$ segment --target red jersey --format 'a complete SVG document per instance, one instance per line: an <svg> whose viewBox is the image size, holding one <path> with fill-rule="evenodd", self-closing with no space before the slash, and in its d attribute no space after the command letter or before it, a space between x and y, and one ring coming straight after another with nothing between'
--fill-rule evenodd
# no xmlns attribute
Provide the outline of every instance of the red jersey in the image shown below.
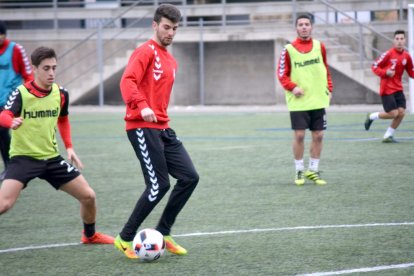
<svg viewBox="0 0 414 276"><path fill-rule="evenodd" d="M173 56L163 47L158 45L155 41L151 39L136 49L131 56L121 79L120 86L123 99L126 105L126 113L125 118L127 130L138 128L149 128L164 129L169 127L168 124L169 118L167 112L168 106L177 68L177 64ZM157 122L145 122L141 116L141 110L148 107L151 108L157 118Z"/></svg>
<svg viewBox="0 0 414 276"><path fill-rule="evenodd" d="M296 83L292 82L290 77L291 71L291 64L290 57L288 51L284 48L281 55L279 60L277 72L277 76L280 82L284 89L288 91L292 91L297 85ZM308 40L304 40L297 38L294 42L290 43L300 52L303 53L307 53L311 51L313 46L312 39ZM333 90L333 85L330 73L327 62L326 55L326 49L323 43L321 43L321 51L323 59L324 64L327 69L327 82L328 80L327 86L330 92L334 91Z"/></svg>
<svg viewBox="0 0 414 276"><path fill-rule="evenodd" d="M24 48L20 45L16 43L13 49L12 60L12 65L15 72L19 74L23 77L24 82L29 82L27 81L33 80L33 75L31 66L29 60L25 51ZM0 47L0 55L4 54L4 53L7 49L10 43L10 40L6 39L2 45Z"/></svg>
<svg viewBox="0 0 414 276"><path fill-rule="evenodd" d="M407 51L399 51L395 48L391 48L391 49L381 55L373 64L371 68L373 72L381 78L380 83L380 95L389 95L399 91L403 91L402 78L405 69L411 78L414 78L414 71L413 62L411 57ZM388 77L386 73L388 69L394 69L395 73L393 77Z"/></svg>

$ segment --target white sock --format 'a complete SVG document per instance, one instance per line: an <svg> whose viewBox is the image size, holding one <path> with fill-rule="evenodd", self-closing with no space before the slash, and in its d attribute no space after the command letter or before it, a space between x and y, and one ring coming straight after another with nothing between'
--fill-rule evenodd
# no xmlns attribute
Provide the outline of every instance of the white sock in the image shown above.
<svg viewBox="0 0 414 276"><path fill-rule="evenodd" d="M304 169L304 163L303 159L299 160L295 160L295 165L296 171L303 171Z"/></svg>
<svg viewBox="0 0 414 276"><path fill-rule="evenodd" d="M395 129L394 129L390 127L388 127L388 128L384 135L384 138L387 138L394 135Z"/></svg>
<svg viewBox="0 0 414 276"><path fill-rule="evenodd" d="M373 120L379 119L379 112L374 112L373 114L372 112L369 116L370 119Z"/></svg>
<svg viewBox="0 0 414 276"><path fill-rule="evenodd" d="M313 171L318 172L319 163L320 159L316 159L310 158L309 161L309 170Z"/></svg>

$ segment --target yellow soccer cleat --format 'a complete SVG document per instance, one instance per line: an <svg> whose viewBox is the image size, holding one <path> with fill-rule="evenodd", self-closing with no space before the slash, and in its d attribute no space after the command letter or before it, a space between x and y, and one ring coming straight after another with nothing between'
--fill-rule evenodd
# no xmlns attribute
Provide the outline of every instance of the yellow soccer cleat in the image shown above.
<svg viewBox="0 0 414 276"><path fill-rule="evenodd" d="M315 171L314 171L309 170L305 172L305 177L311 180L317 185L326 185L327 183L326 181L320 178L320 173Z"/></svg>
<svg viewBox="0 0 414 276"><path fill-rule="evenodd" d="M382 143L398 143L398 141L397 141L392 137L394 136L390 136L385 138L382 140Z"/></svg>
<svg viewBox="0 0 414 276"><path fill-rule="evenodd" d="M126 242L128 241L121 240L123 239L119 236L121 235L117 235L114 242L114 246L126 255L128 258L133 259L138 259L138 257L135 252L132 241Z"/></svg>
<svg viewBox="0 0 414 276"><path fill-rule="evenodd" d="M301 186L305 184L305 179L303 173L303 171L296 171L295 182L295 183L297 186Z"/></svg>
<svg viewBox="0 0 414 276"><path fill-rule="evenodd" d="M176 243L173 239L171 235L166 235L168 236L164 236L164 240L166 245L166 248L170 253L178 255L185 255L187 254L187 250L181 246Z"/></svg>

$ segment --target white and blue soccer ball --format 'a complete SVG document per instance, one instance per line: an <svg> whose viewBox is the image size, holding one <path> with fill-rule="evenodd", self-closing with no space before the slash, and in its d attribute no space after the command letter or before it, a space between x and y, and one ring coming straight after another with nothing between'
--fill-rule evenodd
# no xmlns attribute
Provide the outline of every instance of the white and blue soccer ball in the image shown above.
<svg viewBox="0 0 414 276"><path fill-rule="evenodd" d="M164 254L165 248L165 244L163 236L160 232L154 229L148 229L144 229L138 232L135 237L133 241L133 247L138 257L142 260L150 262L158 259Z"/></svg>

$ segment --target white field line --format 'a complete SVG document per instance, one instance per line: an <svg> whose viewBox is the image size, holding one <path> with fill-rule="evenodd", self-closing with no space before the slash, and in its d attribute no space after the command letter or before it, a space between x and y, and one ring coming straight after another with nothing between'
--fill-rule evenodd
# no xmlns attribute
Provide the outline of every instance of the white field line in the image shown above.
<svg viewBox="0 0 414 276"><path fill-rule="evenodd" d="M351 139L342 139L342 141L349 142L362 142L371 141L380 140L380 138L355 138Z"/></svg>
<svg viewBox="0 0 414 276"><path fill-rule="evenodd" d="M352 228L371 227L394 226L399 226L414 225L414 222L404 222L400 223L382 223L362 224L340 225L329 225L307 226L288 227L278 228L257 229L235 230L224 231L210 232L201 232L197 233L179 234L173 236L179 237L200 236L215 235L236 234L243 233L266 232L286 231L305 230L316 230L320 229L341 228Z"/></svg>
<svg viewBox="0 0 414 276"><path fill-rule="evenodd" d="M229 146L217 147L213 147L201 148L196 151L212 151L229 150L235 150L240 149L255 148L260 147L260 145L245 145L241 146Z"/></svg>
<svg viewBox="0 0 414 276"><path fill-rule="evenodd" d="M236 234L248 233L267 232L288 231L311 230L329 229L348 228L376 227L403 226L409 226L414 225L414 222L403 222L399 223L383 223L361 224L328 225L308 226L287 227L277 228L252 229L240 230L234 230L211 232L199 232L183 234L178 234L173 236L180 237L205 236L217 235ZM0 254L5 253L9 253L13 252L30 250L45 249L60 247L64 247L71 246L80 245L80 243L63 243L61 244L54 244L22 247L20 248L12 248L0 250Z"/></svg>
<svg viewBox="0 0 414 276"><path fill-rule="evenodd" d="M361 273L379 271L394 269L402 269L412 267L414 266L414 263L407 263L403 264L398 264L394 265L370 267L355 269L337 271L323 272L317 272L309 274L305 274L297 275L295 276L322 276L339 275L355 273Z"/></svg>
<svg viewBox="0 0 414 276"><path fill-rule="evenodd" d="M79 241L78 243L70 243L54 244L44 245L34 246L30 246L18 248L12 248L8 249L0 250L0 254L3 253L9 253L13 252L30 250L41 249L47 249L59 247L65 247L69 246L80 245Z"/></svg>

